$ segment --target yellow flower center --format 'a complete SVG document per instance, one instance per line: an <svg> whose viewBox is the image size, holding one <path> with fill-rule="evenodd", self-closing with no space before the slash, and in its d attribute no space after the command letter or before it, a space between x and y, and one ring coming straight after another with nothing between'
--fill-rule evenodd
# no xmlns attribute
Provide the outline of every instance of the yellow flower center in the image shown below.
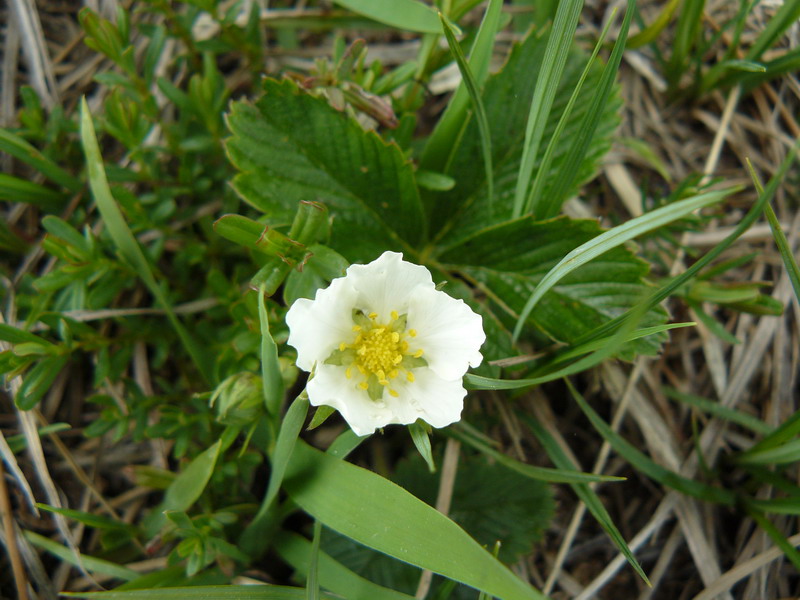
<svg viewBox="0 0 800 600"><path fill-rule="evenodd" d="M359 374L363 379L357 384L359 388L366 391L372 400L379 400L382 396L385 388L391 396L398 397L399 393L390 385L403 371L408 382L414 382L413 368L427 365L421 348L412 351L406 338L413 338L417 335L415 330L406 328L406 315L399 315L396 311L392 311L390 320L385 323L378 323L376 313L367 314L359 310L354 310L352 314L355 337L350 343L342 342L325 362L346 367L345 373L348 380Z"/></svg>

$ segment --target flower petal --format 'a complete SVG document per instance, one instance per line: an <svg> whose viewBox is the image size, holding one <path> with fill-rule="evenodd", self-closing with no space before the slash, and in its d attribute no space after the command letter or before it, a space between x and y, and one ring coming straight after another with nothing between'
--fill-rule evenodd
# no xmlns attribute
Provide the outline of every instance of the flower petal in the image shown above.
<svg viewBox="0 0 800 600"><path fill-rule="evenodd" d="M409 424L420 418L432 426L438 428L444 427L459 420L463 409L463 401L467 391L463 387L461 379L449 380L444 379L430 368L419 368L414 370L414 382L398 381L396 388L398 392L398 397L391 397L388 393L384 394L388 406L395 418L392 422L396 423Z"/></svg>
<svg viewBox="0 0 800 600"><path fill-rule="evenodd" d="M345 375L345 368L339 366L319 364L313 376L306 387L310 404L315 406L324 405L330 406L339 411L357 435L362 436L373 433L376 429L397 421L393 421L393 414L385 402L371 400L366 392L357 387L358 381L354 379L347 379Z"/></svg>
<svg viewBox="0 0 800 600"><path fill-rule="evenodd" d="M318 290L313 301L301 298L295 301L287 313L286 320L290 333L287 343L295 348L298 353L297 366L306 371L311 371L315 363L322 363L343 342L353 339L352 325L352 309L355 304L358 294L346 277L334 279L328 288Z"/></svg>
<svg viewBox="0 0 800 600"><path fill-rule="evenodd" d="M443 378L449 380L460 379L470 366L475 367L479 366L482 360L480 349L486 338L483 330L481 317L460 299L455 299L440 291L424 289L418 289L409 303L408 316L408 326L416 331L417 335L411 344L412 349L421 348L430 368Z"/></svg>
<svg viewBox="0 0 800 600"><path fill-rule="evenodd" d="M427 268L404 261L401 253L387 251L374 261L366 265L352 265L348 268L346 277L359 292L356 307L369 312L376 312L380 321L388 320L393 310L401 314L405 312L410 299L415 295L418 286L422 289L435 289L430 273Z"/></svg>

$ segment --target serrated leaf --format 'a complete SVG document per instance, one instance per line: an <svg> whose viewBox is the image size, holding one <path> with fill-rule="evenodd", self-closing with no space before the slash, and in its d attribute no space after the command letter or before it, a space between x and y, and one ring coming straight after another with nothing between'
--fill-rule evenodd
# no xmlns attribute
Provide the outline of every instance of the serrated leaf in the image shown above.
<svg viewBox="0 0 800 600"><path fill-rule="evenodd" d="M513 50L504 69L487 80L483 94L483 101L491 127L492 158L495 177L495 199L493 211L489 210L485 176L482 169L476 168L475 159L482 154L479 130L474 118L470 120L450 161L443 172L456 180L456 186L449 192L425 195L432 218L430 227L432 235L436 233L449 244L487 225L507 219L511 214L516 178L521 160L528 109L533 93L537 75L544 56L547 37L533 33ZM597 161L610 148L610 137L617 125L619 100L612 91L612 97L600 115L596 132L570 186L557 201L559 205L595 172ZM548 194L569 148L571 142L597 88L602 69L598 61L588 74L570 117L564 127L560 142L553 152L550 173L543 181L543 195ZM569 55L544 131L544 139L550 139L587 61L587 55L574 47ZM544 149L540 148L532 175L536 175Z"/></svg>
<svg viewBox="0 0 800 600"><path fill-rule="evenodd" d="M291 81L266 79L265 95L254 105L243 102L233 103L227 122L234 136L227 141L228 156L241 173L234 178L233 186L246 201L268 214L273 226L290 222L299 201L314 200L324 202L330 209L333 220L331 245L351 260L369 261L388 247L411 250L425 235L422 210L412 167L396 144L384 142L376 133L365 131L349 116L334 109L328 103L301 90Z"/></svg>
<svg viewBox="0 0 800 600"><path fill-rule="evenodd" d="M493 303L509 331L532 293L545 274L573 249L601 234L602 230L596 222L588 220L573 220L563 217L545 221L535 221L531 216L483 229L460 243L445 250L436 260L488 288L501 302ZM648 272L648 265L623 247L617 247L575 270L558 282L539 302L527 321L554 340L568 343L638 303L650 291L643 278ZM640 339L632 343L637 352L650 354L658 352L663 334ZM645 327L663 322L666 313L657 309L650 312L638 326Z"/></svg>

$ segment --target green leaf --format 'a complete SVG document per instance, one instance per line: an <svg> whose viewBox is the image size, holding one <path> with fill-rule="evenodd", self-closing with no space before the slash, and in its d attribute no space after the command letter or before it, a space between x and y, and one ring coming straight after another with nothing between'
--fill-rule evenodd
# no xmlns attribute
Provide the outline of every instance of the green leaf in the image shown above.
<svg viewBox="0 0 800 600"><path fill-rule="evenodd" d="M401 488L373 473L322 453L298 440L283 484L293 500L311 515L330 528L367 546L414 565L430 570L507 600L543 598L541 594L520 580L457 525Z"/></svg>
<svg viewBox="0 0 800 600"><path fill-rule="evenodd" d="M417 450L425 461L428 467L430 473L435 473L436 469L435 462L433 457L431 444L429 435L430 433L430 427L422 421L418 419L415 423L410 424L408 429Z"/></svg>
<svg viewBox="0 0 800 600"><path fill-rule="evenodd" d="M329 106L323 99L314 97L301 90L290 80L277 81L266 79L265 94L254 106L243 102L234 102L227 122L234 136L227 141L228 156L241 173L234 178L233 186L246 201L268 214L273 225L289 223L299 201L312 198L324 202L330 209L333 219L331 245L350 260L369 261L388 247L412 250L425 236L423 216L412 167L397 145L385 142L374 132L365 132L353 119Z"/></svg>
<svg viewBox="0 0 800 600"><path fill-rule="evenodd" d="M509 331L518 320L526 301L553 267L579 245L597 239L602 231L595 221L571 220L564 217L546 221L535 221L530 215L520 219L485 228L444 251L436 260L447 268L460 273L486 291L492 306L497 306ZM623 247L616 247L600 258L573 271L545 294L529 317L528 322L554 340L570 343L580 336L639 302L650 291L643 279L648 269L647 265ZM664 336L655 336L635 342L636 351L651 354L656 353ZM662 311L651 311L641 325L650 326L664 320Z"/></svg>
<svg viewBox="0 0 800 600"><path fill-rule="evenodd" d="M549 486L503 469L498 469L479 456L463 453L459 463L449 516L485 547L490 548L500 541L500 561L512 563L530 552L532 546L542 535L549 525L553 515L554 503ZM419 581L420 570L369 549L337 533L326 529L321 546L331 557L360 575L381 585L413 595ZM392 477L393 481L427 504L434 505L438 494L439 478L429 472L423 461L417 455L398 463ZM462 590L466 592L457 596L474 598L473 590ZM430 597L436 597L439 590L435 584Z"/></svg>
<svg viewBox="0 0 800 600"><path fill-rule="evenodd" d="M761 420L751 415L728 407L718 403L696 395L680 392L672 388L664 387L662 389L666 396L678 401L694 406L705 412L722 419L736 423L757 433L764 435L772 432L773 428Z"/></svg>
<svg viewBox="0 0 800 600"><path fill-rule="evenodd" d="M48 211L55 212L62 208L66 202L67 198L64 194L42 185L5 174L0 172L0 200L5 200L11 202L20 202L32 204Z"/></svg>
<svg viewBox="0 0 800 600"><path fill-rule="evenodd" d="M29 410L33 408L50 388L53 382L69 360L69 355L56 355L46 357L41 360L25 374L23 382L15 397L15 405L22 410Z"/></svg>
<svg viewBox="0 0 800 600"><path fill-rule="evenodd" d="M145 521L144 527L149 538L155 536L166 521L164 513L168 511L187 511L198 499L204 490L214 470L221 446L221 440L217 442L194 458L170 484L165 493L164 499L153 511Z"/></svg>
<svg viewBox="0 0 800 600"><path fill-rule="evenodd" d="M636 237L687 215L706 206L717 203L736 190L732 188L726 190L709 192L685 199L652 211L607 231L581 245L564 256L561 261L542 278L521 312L514 329L514 338L518 337L528 316L541 298L560 280L576 269L603 254L609 250L615 248Z"/></svg>
<svg viewBox="0 0 800 600"><path fill-rule="evenodd" d="M524 141L525 124L536 78L543 60L547 36L533 32L513 49L504 68L485 82L483 99L491 129L491 144L496 188L494 210L490 212L484 170L475 168L475 158L480 156L482 144L478 125L473 118L469 120L459 134L446 167L437 169L456 180L456 187L446 192L424 195L431 215L431 234L436 236L436 242L448 246L489 225L506 221L512 210L516 174L519 170ZM596 92L603 69L597 60L590 70L573 110L564 128L561 140L553 152L551 166L544 180L542 194L548 195L561 170L572 140L579 132L582 120ZM615 94L613 100L605 106L587 152L575 171L571 185L558 200L559 205L595 172L597 163L610 147L610 139L619 121L617 113L619 101ZM570 51L562 79L558 85L544 134L544 139L550 139L587 61L587 56L575 46ZM537 174L542 152L538 152L532 175Z"/></svg>
<svg viewBox="0 0 800 600"><path fill-rule="evenodd" d="M258 293L258 312L260 325L261 343L261 350L260 354L263 391L265 403L268 413L277 421L284 397L284 384L278 357L277 346L270 332L268 316L265 305L265 286L261 286Z"/></svg>
<svg viewBox="0 0 800 600"><path fill-rule="evenodd" d="M50 180L60 185L74 194L84 188L82 182L65 171L49 158L43 154L21 137L4 129L0 128L0 152L5 152L26 163L41 173Z"/></svg>
<svg viewBox="0 0 800 600"><path fill-rule="evenodd" d="M201 377L206 380L212 371L210 356L192 337L178 320L166 295L152 273L150 265L141 248L130 230L116 201L112 195L107 179L90 112L84 97L81 102L81 138L86 159L90 187L97 206L113 240L120 253L133 268L165 311L168 318L195 364Z"/></svg>
<svg viewBox="0 0 800 600"><path fill-rule="evenodd" d="M326 246L316 244L308 247L309 257L301 269L293 269L287 277L283 293L283 297L287 306L291 306L298 298L314 299L317 289L327 287L332 280L344 276L346 270L349 265L348 261L337 252Z"/></svg>
<svg viewBox="0 0 800 600"><path fill-rule="evenodd" d="M435 11L430 7L416 0L334 0L335 3L348 9L384 24L401 29L423 33L441 33L441 27Z"/></svg>

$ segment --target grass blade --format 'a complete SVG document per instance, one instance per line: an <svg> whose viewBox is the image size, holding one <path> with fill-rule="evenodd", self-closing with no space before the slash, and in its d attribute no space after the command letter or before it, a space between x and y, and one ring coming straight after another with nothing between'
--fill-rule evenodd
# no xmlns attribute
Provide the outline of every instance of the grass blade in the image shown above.
<svg viewBox="0 0 800 600"><path fill-rule="evenodd" d="M60 167L49 158L41 153L24 139L0 127L0 152L5 152L26 163L40 172L47 178L75 194L83 188L83 183L78 179L74 177Z"/></svg>
<svg viewBox="0 0 800 600"><path fill-rule="evenodd" d="M469 93L466 86L466 80L462 78L462 82L458 86L445 111L437 123L433 132L427 141L420 160L420 168L439 172L445 169L456 143L456 139L465 124L469 98ZM469 55L467 62L477 88L481 89L488 75L492 51L501 13L502 0L490 0Z"/></svg>
<svg viewBox="0 0 800 600"><path fill-rule="evenodd" d="M494 185L490 128L488 118L482 100L478 84L455 36L454 30L443 14L439 13L440 18L447 42L456 60L457 65L467 89L478 125L485 171L490 212L493 205L494 195Z"/></svg>
<svg viewBox="0 0 800 600"><path fill-rule="evenodd" d="M647 301L647 309L654 307L693 277L712 262L750 227L759 217L764 207L770 200L792 164L796 154L800 148L800 139L792 148L755 203L733 231L721 242L711 250L697 260L685 271L654 292ZM574 343L584 343L602 337L622 325L635 309L633 309L603 324L579 339Z"/></svg>
<svg viewBox="0 0 800 600"><path fill-rule="evenodd" d="M531 207L531 211L540 219L545 219L555 215L560 204L554 194L549 194L547 198L540 198L555 150L587 76L592 68L595 60L616 14L616 7L608 20L597 41L590 57L585 66L550 139L539 167L526 203ZM560 171L567 176L566 168ZM600 86L604 85L601 79Z"/></svg>
<svg viewBox="0 0 800 600"><path fill-rule="evenodd" d="M547 218L555 215L569 190L589 147L603 112L611 94L626 43L627 34L635 7L635 0L628 0L628 4L620 31L608 61L604 67L589 109L584 116L560 169L559 175L552 185L546 198L542 199L544 205L538 208L532 204L537 201L535 195L536 181L529 202L538 218ZM544 185L545 168L541 165L537 178L542 180L540 187ZM591 67L591 59L586 69ZM550 147L555 146L551 142Z"/></svg>
<svg viewBox="0 0 800 600"><path fill-rule="evenodd" d="M640 577L649 585L649 580L605 508L600 499L591 487L585 483L575 483L571 485L573 490L578 497L586 506L595 519L606 532L612 541ZM522 415L522 419L532 431L542 445L551 461L560 469L577 471L576 467L558 444L540 423L527 415Z"/></svg>
<svg viewBox="0 0 800 600"><path fill-rule="evenodd" d="M423 33L441 33L441 27L436 14L429 6L415 0L334 0L334 3L379 22L401 29Z"/></svg>
<svg viewBox="0 0 800 600"><path fill-rule="evenodd" d="M374 473L321 452L298 439L284 482L284 487L294 502L328 527L364 545L398 559L485 591L504 600L543 600L544 596L515 575L451 520L398 486Z"/></svg>
<svg viewBox="0 0 800 600"><path fill-rule="evenodd" d="M252 556L259 556L265 549L268 542L267 535L272 525L271 509L280 488L308 411L309 403L304 391L292 404L289 408L282 423L271 459L271 470L267 491L258 512L249 526L245 529L238 544L242 551Z"/></svg>
<svg viewBox="0 0 800 600"><path fill-rule="evenodd" d="M355 573L325 553L320 551L318 555L318 562L319 582L322 587L349 600L413 600L412 596L376 584ZM299 535L287 532L282 532L276 537L274 550L281 558L303 575L307 574L312 543Z"/></svg>
<svg viewBox="0 0 800 600"><path fill-rule="evenodd" d="M608 482L623 481L624 478L619 477L599 475L571 470L555 469L526 464L516 460L480 441L475 437L467 434L465 430L453 428L446 431L447 434L472 447L506 467L529 478L552 483L583 483L604 481Z"/></svg>
<svg viewBox="0 0 800 600"><path fill-rule="evenodd" d="M516 342L529 315L541 297L565 276L579 267L607 251L636 237L687 215L696 210L720 201L736 189L730 188L726 190L709 192L685 199L652 211L607 231L583 244L569 253L543 277L524 307L514 329L513 338Z"/></svg>
<svg viewBox="0 0 800 600"><path fill-rule="evenodd" d="M561 75L563 71L583 4L582 0L563 0L558 5L555 19L546 50L543 64L538 77L530 108L526 129L524 148L516 185L512 218L518 218L529 210L526 200L536 158Z"/></svg>
<svg viewBox="0 0 800 600"><path fill-rule="evenodd" d="M785 266L796 297L800 302L800 269L785 234L782 229L777 217L770 203L768 201L764 206L764 211L770 226L775 241L780 253ZM753 181L759 194L763 194L764 190L751 163L748 158L747 163Z"/></svg>
<svg viewBox="0 0 800 600"><path fill-rule="evenodd" d="M716 417L738 424L757 433L764 435L772 432L773 428L761 420L753 416L730 408L702 397L691 394L680 392L672 388L666 387L661 389L666 395L674 400L682 402L693 406Z"/></svg>
<svg viewBox="0 0 800 600"><path fill-rule="evenodd" d="M573 398L595 428L619 455L626 459L631 465L644 474L665 486L672 488L684 494L706 501L729 506L735 505L736 497L734 493L726 489L716 487L689 479L659 465L615 432L611 428L589 405L573 386L569 380L564 379Z"/></svg>
<svg viewBox="0 0 800 600"><path fill-rule="evenodd" d="M178 320L162 289L155 279L145 255L127 225L121 211L112 195L105 172L90 113L84 97L81 102L81 111L80 128L82 142L86 159L89 182L91 190L104 222L120 253L136 272L162 307L184 346L194 362L201 377L209 384L209 376L212 372L210 356L202 349Z"/></svg>

